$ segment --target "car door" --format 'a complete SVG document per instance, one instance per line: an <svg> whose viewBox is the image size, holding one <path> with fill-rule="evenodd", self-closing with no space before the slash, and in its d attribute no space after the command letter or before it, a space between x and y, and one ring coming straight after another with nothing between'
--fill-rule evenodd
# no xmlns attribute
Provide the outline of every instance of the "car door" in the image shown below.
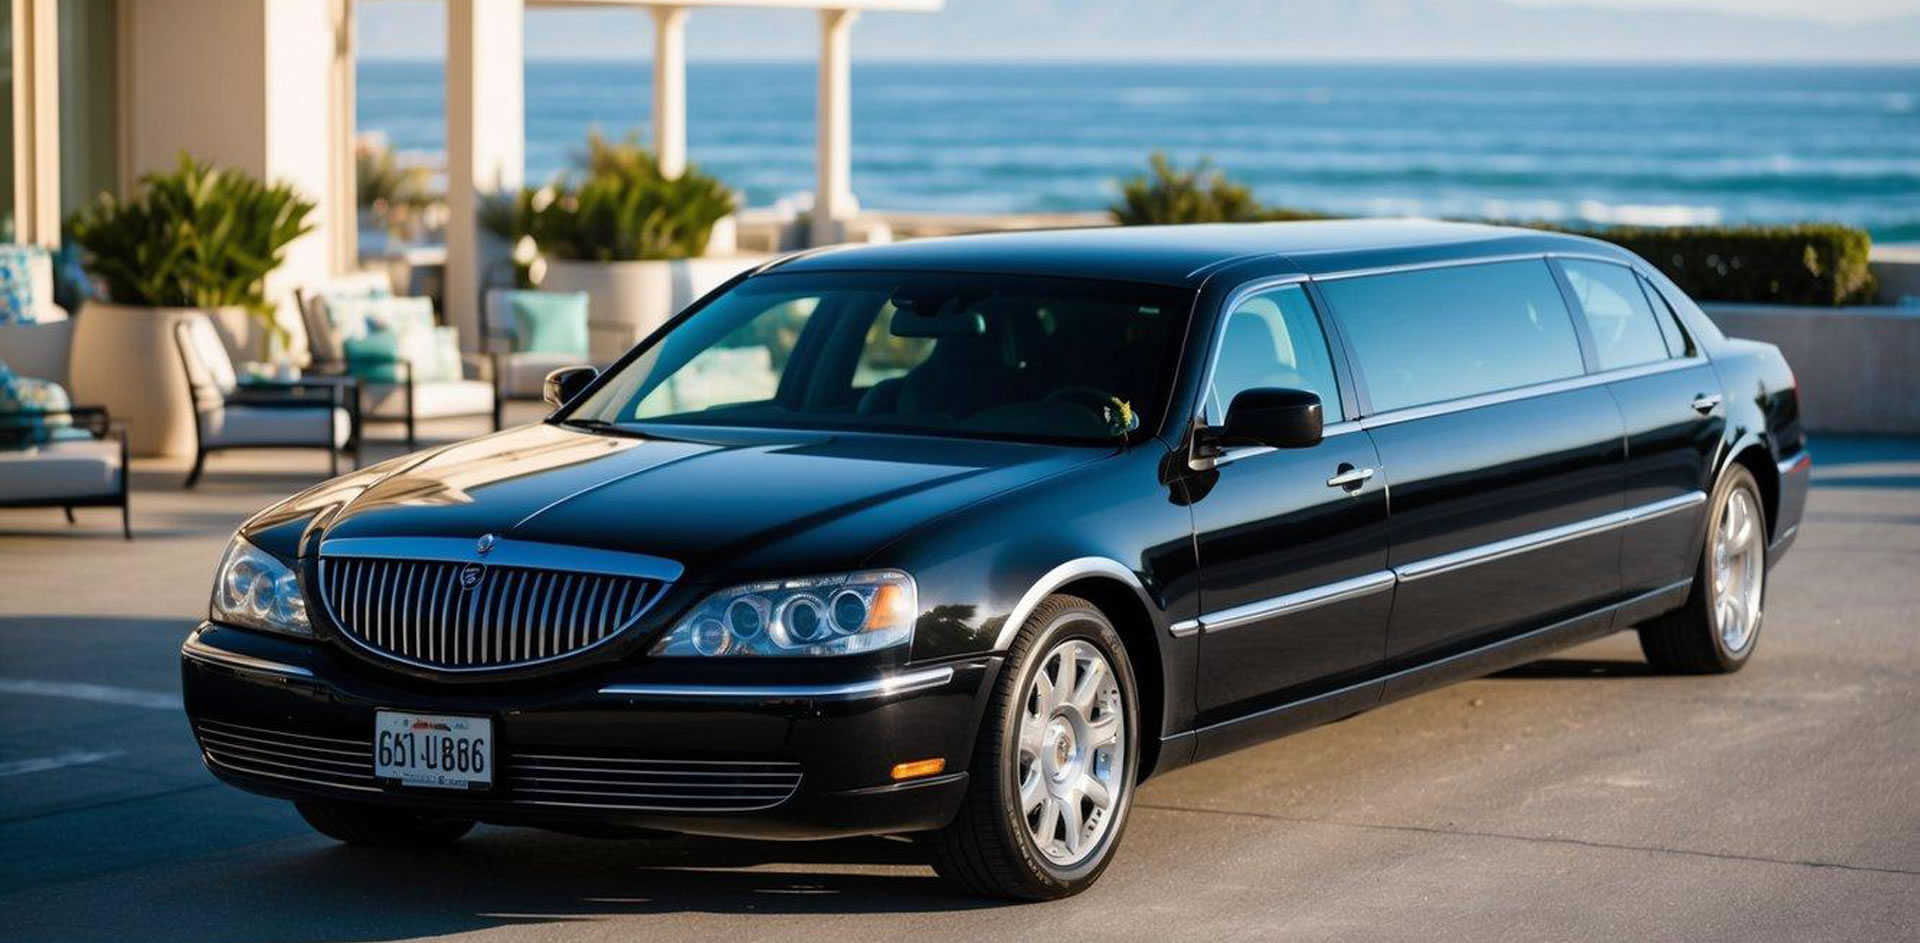
<svg viewBox="0 0 1920 943"><path fill-rule="evenodd" d="M1325 279L1320 286L1353 359L1370 431L1391 490L1392 526L1390 565L1398 581L1387 641L1388 658L1405 664L1444 656L1593 606L1618 592L1623 423L1606 388L1589 380L1577 330L1552 270L1543 257L1424 268Z"/></svg>
<svg viewBox="0 0 1920 943"><path fill-rule="evenodd" d="M1189 478L1201 585L1198 698L1203 723L1330 686L1375 666L1382 654L1393 583L1387 567L1386 496L1370 436L1346 417L1327 337L1304 285L1291 283L1239 294L1229 300L1205 402L1206 420L1217 425L1237 392L1260 387L1302 388L1319 394L1327 426L1322 443L1306 449L1230 449L1213 468Z"/></svg>
<svg viewBox="0 0 1920 943"><path fill-rule="evenodd" d="M1554 260L1579 316L1584 319L1595 362L1621 412L1625 430L1624 523L1621 558L1623 592L1631 596L1673 586L1691 577L1709 491L1715 455L1723 434L1726 411L1718 378L1657 291L1627 266L1601 260L1564 258Z"/></svg>

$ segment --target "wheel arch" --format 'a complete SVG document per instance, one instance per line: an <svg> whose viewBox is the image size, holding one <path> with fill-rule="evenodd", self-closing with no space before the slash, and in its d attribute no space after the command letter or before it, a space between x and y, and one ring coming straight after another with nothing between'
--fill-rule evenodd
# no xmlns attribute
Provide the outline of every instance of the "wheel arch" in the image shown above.
<svg viewBox="0 0 1920 943"><path fill-rule="evenodd" d="M1752 474L1760 491L1769 543L1775 538L1780 506L1780 483L1778 466L1767 446L1756 437L1747 439L1734 447L1730 458L1721 471L1722 476L1729 469L1736 465L1744 468Z"/></svg>
<svg viewBox="0 0 1920 943"><path fill-rule="evenodd" d="M1134 672L1140 700L1138 716L1141 720L1139 780L1146 779L1157 764L1166 723L1166 670L1151 597L1136 572L1107 557L1081 557L1056 566L1032 585L1010 614L997 640L994 650L1005 651L1038 605L1051 595L1072 595L1092 603L1111 621L1124 646Z"/></svg>

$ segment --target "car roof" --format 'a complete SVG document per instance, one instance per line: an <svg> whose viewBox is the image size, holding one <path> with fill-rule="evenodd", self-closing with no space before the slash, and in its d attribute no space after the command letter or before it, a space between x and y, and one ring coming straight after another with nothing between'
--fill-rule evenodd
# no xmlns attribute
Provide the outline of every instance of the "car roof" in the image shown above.
<svg viewBox="0 0 1920 943"><path fill-rule="evenodd" d="M1633 257L1610 244L1586 238L1513 227L1416 219L1364 219L1320 221L1112 227L1027 231L919 239L894 244L838 247L791 257L771 267L779 271L962 271L1091 278L1197 287L1211 274L1238 261L1270 260L1269 274L1288 272L1310 275L1493 256L1572 252L1629 260Z"/></svg>

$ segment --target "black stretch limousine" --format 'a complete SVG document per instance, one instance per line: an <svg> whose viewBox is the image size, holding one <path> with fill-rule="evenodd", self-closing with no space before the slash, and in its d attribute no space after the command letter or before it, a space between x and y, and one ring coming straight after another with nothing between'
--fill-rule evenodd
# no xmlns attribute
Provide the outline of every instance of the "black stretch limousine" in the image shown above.
<svg viewBox="0 0 1920 943"><path fill-rule="evenodd" d="M967 237L801 254L741 276L693 306L604 372L572 367L549 377L547 421L389 461L315 487L248 520L220 562L210 617L183 645L185 703L208 767L234 786L292 800L314 828L344 841L411 846L454 841L477 821L606 834L673 832L790 838L917 832L939 872L970 890L1019 898L1063 897L1091 885L1113 856L1141 779L1628 627L1658 670L1701 673L1737 671L1757 643L1768 568L1794 538L1810 476L1793 375L1776 348L1724 337L1682 292L1644 261L1604 243L1513 228L1383 221L1076 231Z"/></svg>

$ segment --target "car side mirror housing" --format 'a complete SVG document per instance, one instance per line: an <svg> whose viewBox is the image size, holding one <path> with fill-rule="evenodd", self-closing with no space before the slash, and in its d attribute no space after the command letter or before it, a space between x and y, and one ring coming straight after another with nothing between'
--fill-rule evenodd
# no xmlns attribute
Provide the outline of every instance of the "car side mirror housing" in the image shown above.
<svg viewBox="0 0 1920 943"><path fill-rule="evenodd" d="M1230 403L1224 423L1217 431L1215 442L1222 446L1252 445L1279 448L1302 448L1314 446L1322 441L1324 424L1322 402L1318 394L1304 390L1284 388L1257 388L1241 391Z"/></svg>
<svg viewBox="0 0 1920 943"><path fill-rule="evenodd" d="M598 375L597 369L591 366L577 365L554 369L545 376L543 384L543 400L547 405L557 408L571 400L586 388Z"/></svg>

